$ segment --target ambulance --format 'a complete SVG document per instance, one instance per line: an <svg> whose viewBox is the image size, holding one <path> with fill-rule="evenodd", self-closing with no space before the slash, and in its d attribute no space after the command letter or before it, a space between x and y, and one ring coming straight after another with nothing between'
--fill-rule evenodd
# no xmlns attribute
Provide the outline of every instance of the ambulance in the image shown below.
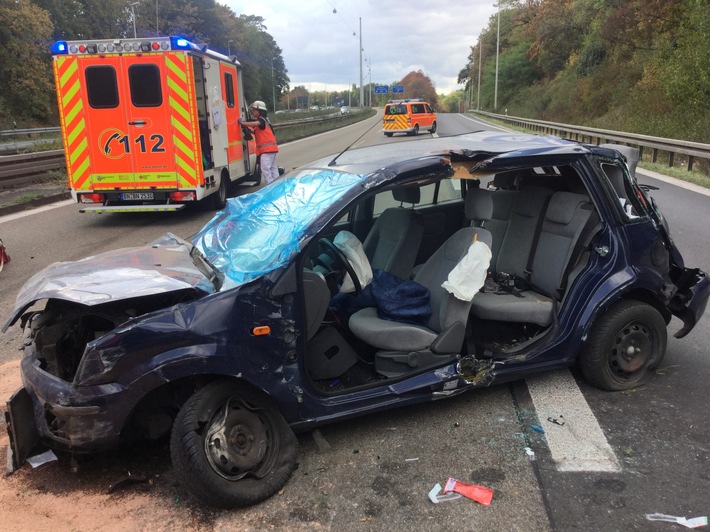
<svg viewBox="0 0 710 532"><path fill-rule="evenodd" d="M222 209L226 203L228 188L231 183L260 180L254 143L243 134L237 119L249 116L244 96L241 66L235 57L228 57L179 37L72 41L57 41L51 48L69 185L73 199L84 207L79 212L146 212L175 211L199 202L215 209Z"/></svg>
<svg viewBox="0 0 710 532"><path fill-rule="evenodd" d="M392 137L394 133L405 133L408 135L418 135L420 130L428 131L432 134L436 133L437 125L437 120L436 113L423 98L411 99L389 100L385 106L383 117L383 131L386 137Z"/></svg>

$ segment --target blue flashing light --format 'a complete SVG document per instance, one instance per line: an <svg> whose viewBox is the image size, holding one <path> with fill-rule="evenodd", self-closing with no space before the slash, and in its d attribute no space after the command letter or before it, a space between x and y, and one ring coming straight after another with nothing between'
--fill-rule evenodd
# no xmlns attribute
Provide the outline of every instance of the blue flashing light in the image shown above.
<svg viewBox="0 0 710 532"><path fill-rule="evenodd" d="M66 54L68 53L68 49L67 42L65 41L57 41L52 45L51 49L51 53L54 54Z"/></svg>
<svg viewBox="0 0 710 532"><path fill-rule="evenodd" d="M171 36L170 38L171 42L171 49L192 49L192 44L188 40L183 38Z"/></svg>

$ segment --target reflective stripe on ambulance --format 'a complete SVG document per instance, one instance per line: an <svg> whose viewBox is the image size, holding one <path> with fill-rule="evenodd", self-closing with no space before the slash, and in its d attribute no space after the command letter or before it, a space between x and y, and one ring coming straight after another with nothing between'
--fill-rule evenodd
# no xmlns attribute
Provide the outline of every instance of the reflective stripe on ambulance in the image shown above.
<svg viewBox="0 0 710 532"><path fill-rule="evenodd" d="M55 57L54 65L60 121L61 120L69 187L78 191L91 189L90 172L90 166L89 149L80 79L78 62L71 56Z"/></svg>
<svg viewBox="0 0 710 532"><path fill-rule="evenodd" d="M178 179L178 188L196 188L199 184L199 177L202 173L201 163L202 158L198 132L196 128L198 121L195 101L192 65L188 56L183 53L166 53L165 60L167 71L168 97L172 135Z"/></svg>
<svg viewBox="0 0 710 532"><path fill-rule="evenodd" d="M383 129L386 131L397 131L408 130L412 128L411 123L409 123L407 119L409 115L407 114L400 114L398 115L385 115L383 121Z"/></svg>

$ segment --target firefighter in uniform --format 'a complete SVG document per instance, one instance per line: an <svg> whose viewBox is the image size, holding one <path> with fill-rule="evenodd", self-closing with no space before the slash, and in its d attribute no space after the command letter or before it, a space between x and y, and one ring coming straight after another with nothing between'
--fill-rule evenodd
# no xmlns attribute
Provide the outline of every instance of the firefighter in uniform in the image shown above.
<svg viewBox="0 0 710 532"><path fill-rule="evenodd" d="M275 159L278 148L273 129L267 117L267 108L263 101L257 100L250 106L249 110L253 120L249 121L243 121L240 117L239 124L248 127L253 131L256 141L256 152L259 159L262 177L262 183L266 185L274 181L279 177L279 172Z"/></svg>

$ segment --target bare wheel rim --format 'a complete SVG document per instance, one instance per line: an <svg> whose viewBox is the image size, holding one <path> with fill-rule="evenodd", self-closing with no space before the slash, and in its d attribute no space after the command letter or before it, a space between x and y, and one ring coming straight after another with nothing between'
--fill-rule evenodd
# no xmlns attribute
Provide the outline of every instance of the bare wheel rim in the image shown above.
<svg viewBox="0 0 710 532"><path fill-rule="evenodd" d="M224 405L217 410L210 423L204 441L205 454L210 465L216 473L227 480L234 481L247 477L263 478L274 465L277 454L274 443L275 428L265 410L252 407L236 396L227 400Z"/></svg>
<svg viewBox="0 0 710 532"><path fill-rule="evenodd" d="M612 342L608 363L610 371L615 378L622 381L631 381L643 376L649 366L656 359L658 348L658 337L654 330L647 323L640 321L633 321L628 324L618 331Z"/></svg>

